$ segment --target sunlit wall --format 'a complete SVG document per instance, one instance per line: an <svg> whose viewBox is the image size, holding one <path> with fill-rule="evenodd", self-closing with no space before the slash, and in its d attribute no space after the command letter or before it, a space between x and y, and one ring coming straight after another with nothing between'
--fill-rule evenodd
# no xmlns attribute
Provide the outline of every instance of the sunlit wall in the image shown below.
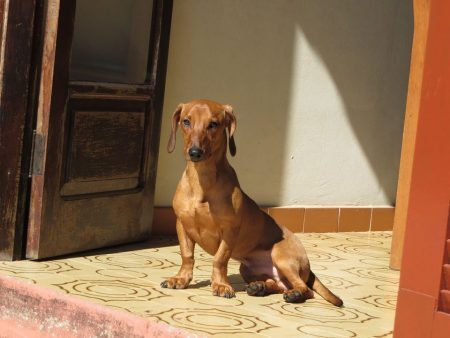
<svg viewBox="0 0 450 338"><path fill-rule="evenodd" d="M159 206L169 205L184 166L179 143L174 153L169 155L166 150L171 114L178 103L197 98L208 98L233 105L239 124L236 133L237 155L231 161L246 192L262 205L393 205L395 201L413 29L412 0L352 0L340 1L318 0L293 1L283 0L175 0L173 15L155 204Z"/></svg>

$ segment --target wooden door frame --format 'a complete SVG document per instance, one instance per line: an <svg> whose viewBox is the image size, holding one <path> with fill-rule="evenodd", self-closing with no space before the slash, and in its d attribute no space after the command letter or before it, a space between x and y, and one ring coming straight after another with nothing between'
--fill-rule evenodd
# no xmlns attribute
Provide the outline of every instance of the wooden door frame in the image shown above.
<svg viewBox="0 0 450 338"><path fill-rule="evenodd" d="M2 0L0 3L2 22L1 32L2 50L1 59L3 68L0 107L0 162L1 166L0 175L0 235L0 260L10 260L19 259L23 256L24 244L24 233L26 229L30 157L32 138L32 128L35 98L35 92L39 70L36 66L39 62L40 48L40 33L41 17L43 13L41 0L33 0L9 1Z"/></svg>

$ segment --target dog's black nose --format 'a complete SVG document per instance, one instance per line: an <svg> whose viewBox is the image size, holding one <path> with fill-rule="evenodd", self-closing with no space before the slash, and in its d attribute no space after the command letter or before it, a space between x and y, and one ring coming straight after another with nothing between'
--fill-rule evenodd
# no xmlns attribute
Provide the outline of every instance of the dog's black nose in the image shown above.
<svg viewBox="0 0 450 338"><path fill-rule="evenodd" d="M195 162L198 161L200 161L203 157L204 152L203 151L202 149L196 147L192 147L191 149L190 147L188 154L189 152L190 159Z"/></svg>

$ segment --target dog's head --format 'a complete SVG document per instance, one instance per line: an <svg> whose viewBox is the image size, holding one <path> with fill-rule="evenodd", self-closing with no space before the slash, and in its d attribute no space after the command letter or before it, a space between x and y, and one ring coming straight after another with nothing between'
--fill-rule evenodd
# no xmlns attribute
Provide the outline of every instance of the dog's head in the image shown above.
<svg viewBox="0 0 450 338"><path fill-rule="evenodd" d="M172 129L167 148L169 154L174 150L176 142L176 133L179 125L183 133L185 158L190 161L197 162L207 159L214 155L224 156L223 152L226 151L227 137L226 133L228 132L230 154L234 157L236 150L233 135L236 128L236 120L231 106L227 105L223 105L213 101L207 100L197 100L183 104L179 104L172 116Z"/></svg>

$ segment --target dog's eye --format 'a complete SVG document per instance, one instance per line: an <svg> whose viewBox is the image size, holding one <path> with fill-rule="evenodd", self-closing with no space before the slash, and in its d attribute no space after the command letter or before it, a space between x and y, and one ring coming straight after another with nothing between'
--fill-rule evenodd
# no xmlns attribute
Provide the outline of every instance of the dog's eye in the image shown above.
<svg viewBox="0 0 450 338"><path fill-rule="evenodd" d="M216 129L218 127L218 123L213 121L208 125L208 129Z"/></svg>
<svg viewBox="0 0 450 338"><path fill-rule="evenodd" d="M190 120L189 119L185 119L183 120L183 124L185 127L189 127L190 125Z"/></svg>

